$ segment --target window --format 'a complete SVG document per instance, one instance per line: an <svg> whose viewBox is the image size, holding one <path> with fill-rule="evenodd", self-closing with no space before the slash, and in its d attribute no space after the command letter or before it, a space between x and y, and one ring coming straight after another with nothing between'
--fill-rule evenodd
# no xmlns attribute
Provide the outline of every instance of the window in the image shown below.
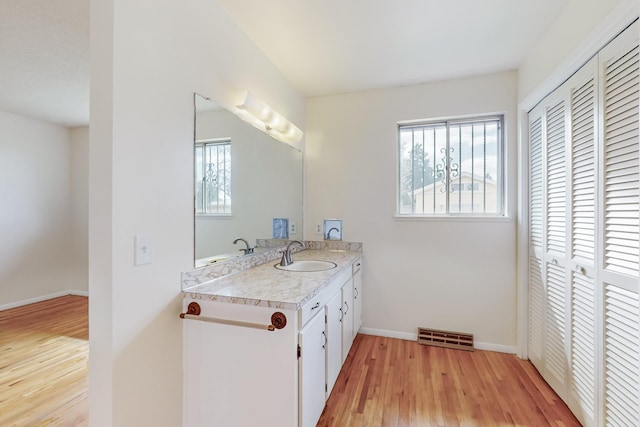
<svg viewBox="0 0 640 427"><path fill-rule="evenodd" d="M503 206L503 116L488 116L471 118L427 121L416 123L398 124L399 171L398 216L458 215L469 216L502 216L504 211Z"/></svg>
<svg viewBox="0 0 640 427"><path fill-rule="evenodd" d="M203 215L212 214L210 215L231 214L231 195L230 191L231 177L231 139L199 141L195 143L195 204L196 214Z"/></svg>

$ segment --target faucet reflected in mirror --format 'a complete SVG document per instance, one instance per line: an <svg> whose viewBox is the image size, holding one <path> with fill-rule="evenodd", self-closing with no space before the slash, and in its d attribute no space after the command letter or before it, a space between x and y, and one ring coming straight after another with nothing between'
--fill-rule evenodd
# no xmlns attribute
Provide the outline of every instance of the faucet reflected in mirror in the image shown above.
<svg viewBox="0 0 640 427"><path fill-rule="evenodd" d="M331 227L333 228L330 228L325 237L325 240L330 240L331 238L331 232L335 230L335 231L339 233L339 229L335 227Z"/></svg>
<svg viewBox="0 0 640 427"><path fill-rule="evenodd" d="M342 219L324 219L324 240L342 240Z"/></svg>
<svg viewBox="0 0 640 427"><path fill-rule="evenodd" d="M245 256L246 255L249 254L253 254L254 252L255 247L250 247L250 246L247 240L243 238L238 238L233 241L233 244L237 244L238 241L243 241L246 246L246 248L240 248L239 251L243 251Z"/></svg>
<svg viewBox="0 0 640 427"><path fill-rule="evenodd" d="M194 155L194 193L195 267L239 256L237 242L245 240L246 249L239 250L249 255L259 239L271 239L273 235L273 218L287 218L289 224L302 224L302 177L303 153L292 146L278 141L247 123L209 99L196 94L194 98L195 114ZM302 240L301 226L289 233L289 238ZM252 237L238 240L239 235ZM261 249L255 248L254 253Z"/></svg>

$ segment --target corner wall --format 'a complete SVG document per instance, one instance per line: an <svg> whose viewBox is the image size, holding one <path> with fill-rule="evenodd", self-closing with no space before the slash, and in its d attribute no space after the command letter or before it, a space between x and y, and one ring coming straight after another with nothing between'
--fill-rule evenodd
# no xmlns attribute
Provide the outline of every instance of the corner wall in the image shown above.
<svg viewBox="0 0 640 427"><path fill-rule="evenodd" d="M306 152L305 239L322 239L315 231L315 224L321 224L324 218L343 218L343 240L363 242L364 268L364 329L372 333L415 339L417 326L474 333L477 342L485 348L514 352L516 343L516 181L517 174L516 129L517 72L506 72L497 74L418 85L308 99ZM397 121L500 112L505 112L508 219L490 220L439 219L411 220L394 218L396 202Z"/></svg>
<svg viewBox="0 0 640 427"><path fill-rule="evenodd" d="M111 426L135 426L174 427L182 425L182 321L178 316L182 307L180 272L193 269L193 156L194 116L193 93L197 92L226 107L233 106L238 94L246 88L303 128L304 101L268 60L234 24L216 0L192 0L165 2L146 0L91 0L91 128L89 213L90 293L90 420L92 427ZM134 267L134 238L137 234L150 238L153 246L153 263Z"/></svg>
<svg viewBox="0 0 640 427"><path fill-rule="evenodd" d="M82 292L88 292L88 230L89 164L89 127L78 127L70 129L70 166L71 216L71 253L74 267L72 271L76 285L75 289Z"/></svg>
<svg viewBox="0 0 640 427"><path fill-rule="evenodd" d="M0 310L68 293L68 291L86 291L86 279L83 285L76 275L77 264L72 249L71 231L72 227L71 158L68 128L6 112L0 112L0 243Z"/></svg>

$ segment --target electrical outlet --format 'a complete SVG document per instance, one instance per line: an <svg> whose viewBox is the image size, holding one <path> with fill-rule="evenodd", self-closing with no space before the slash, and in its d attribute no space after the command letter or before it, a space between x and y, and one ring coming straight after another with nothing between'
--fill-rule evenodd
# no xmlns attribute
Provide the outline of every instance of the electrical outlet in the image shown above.
<svg viewBox="0 0 640 427"><path fill-rule="evenodd" d="M315 233L318 234L323 234L322 227L322 225L321 224L317 224L315 229Z"/></svg>
<svg viewBox="0 0 640 427"><path fill-rule="evenodd" d="M296 223L292 221L289 224L289 234L296 234Z"/></svg>

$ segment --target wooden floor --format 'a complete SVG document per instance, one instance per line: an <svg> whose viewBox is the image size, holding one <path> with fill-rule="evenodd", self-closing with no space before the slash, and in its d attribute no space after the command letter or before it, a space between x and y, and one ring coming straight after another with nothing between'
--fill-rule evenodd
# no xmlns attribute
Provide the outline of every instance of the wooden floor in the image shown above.
<svg viewBox="0 0 640 427"><path fill-rule="evenodd" d="M87 378L88 370L88 305L86 297L67 296L0 312L0 427L17 426L41 427L48 426L88 426Z"/></svg>
<svg viewBox="0 0 640 427"><path fill-rule="evenodd" d="M542 379L530 363L511 355L482 351L470 352L423 346L414 342L358 334L318 425L323 426L398 426L522 427L573 426L580 425L564 404ZM68 296L0 312L0 427L88 426L87 378L88 334L87 298Z"/></svg>
<svg viewBox="0 0 640 427"><path fill-rule="evenodd" d="M531 364L512 355L482 351L469 352L420 345L416 342L363 335L358 335L317 426L415 426L508 427L581 426L567 407L542 379Z"/></svg>

